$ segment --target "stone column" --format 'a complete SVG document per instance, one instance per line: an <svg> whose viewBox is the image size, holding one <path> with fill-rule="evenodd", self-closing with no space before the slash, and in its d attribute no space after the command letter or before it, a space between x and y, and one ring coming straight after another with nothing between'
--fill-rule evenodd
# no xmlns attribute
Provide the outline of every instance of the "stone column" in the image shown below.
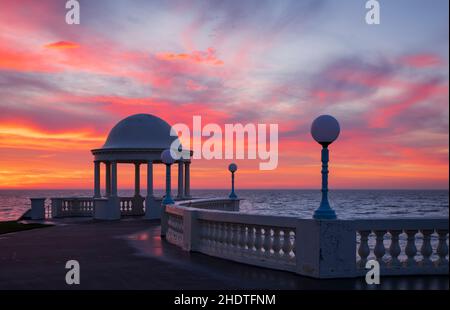
<svg viewBox="0 0 450 310"><path fill-rule="evenodd" d="M105 162L105 171L106 169L105 178L105 185L106 189L105 192L107 197L109 197L111 194L111 163L109 162Z"/></svg>
<svg viewBox="0 0 450 310"><path fill-rule="evenodd" d="M153 162L148 160L147 165L147 195L145 199L145 214L144 218L147 219L159 219L161 216L161 205L155 201L155 199L153 191Z"/></svg>
<svg viewBox="0 0 450 310"><path fill-rule="evenodd" d="M98 198L101 196L100 189L100 161L94 161L94 198Z"/></svg>
<svg viewBox="0 0 450 310"><path fill-rule="evenodd" d="M190 162L187 161L184 163L185 167L185 190L184 194L185 198L191 198L190 191Z"/></svg>
<svg viewBox="0 0 450 310"><path fill-rule="evenodd" d="M111 196L113 197L117 197L117 162L113 161L115 162L111 162Z"/></svg>
<svg viewBox="0 0 450 310"><path fill-rule="evenodd" d="M148 161L147 164L147 197L153 197L153 163L152 161Z"/></svg>
<svg viewBox="0 0 450 310"><path fill-rule="evenodd" d="M135 163L135 191L134 196L136 197L140 196L140 163Z"/></svg>
<svg viewBox="0 0 450 310"><path fill-rule="evenodd" d="M184 197L183 182L183 162L181 159L178 163L178 193L177 197L178 199L182 199Z"/></svg>

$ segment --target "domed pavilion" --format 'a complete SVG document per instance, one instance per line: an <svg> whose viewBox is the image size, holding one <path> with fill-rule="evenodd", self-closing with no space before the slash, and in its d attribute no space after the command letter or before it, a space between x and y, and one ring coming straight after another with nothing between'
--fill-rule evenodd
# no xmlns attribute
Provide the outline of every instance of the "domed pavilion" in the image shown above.
<svg viewBox="0 0 450 310"><path fill-rule="evenodd" d="M100 148L91 151L94 156L94 197L96 201L95 217L101 219L119 219L121 214L136 215L145 215L148 219L159 218L160 214L160 200L155 197L153 191L153 164L161 164L161 154L165 149L169 149L174 141L178 139L176 134L171 135L172 127L165 121L153 115L147 114L136 114L123 119L114 126L110 132L104 145ZM118 197L117 184L117 168L119 164L133 164L135 168L134 197L126 199ZM177 199L190 199L190 159L180 159L175 162L178 166L178 190ZM145 198L141 195L140 182L140 165L147 165L147 193ZM104 167L105 187L103 198L100 184L102 166Z"/></svg>

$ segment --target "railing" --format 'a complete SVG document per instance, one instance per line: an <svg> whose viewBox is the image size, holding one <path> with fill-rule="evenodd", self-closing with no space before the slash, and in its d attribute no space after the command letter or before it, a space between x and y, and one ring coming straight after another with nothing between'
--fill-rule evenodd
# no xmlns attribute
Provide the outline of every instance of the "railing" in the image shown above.
<svg viewBox="0 0 450 310"><path fill-rule="evenodd" d="M93 216L94 208L94 199L90 197L74 197L70 198L51 198L51 210L52 217L56 218L63 217L89 217Z"/></svg>
<svg viewBox="0 0 450 310"><path fill-rule="evenodd" d="M366 264L367 260L377 260L380 264L380 275L448 274L448 219L388 219L366 220L332 220L322 221L289 217L242 214L243 213L213 210L214 200L209 205L205 199L199 202L201 209L197 207L196 200L187 203L181 202L164 207L161 225L161 234L166 237L167 241L189 251L196 251L209 255L253 265L289 271L304 275L321 278L357 277L367 274Z"/></svg>
<svg viewBox="0 0 450 310"><path fill-rule="evenodd" d="M296 233L295 220L288 218L273 218L266 216L249 216L241 214L232 214L222 215L221 221L212 213L203 213L197 214L199 234L198 243L194 250L213 256L220 257L240 262L278 269L293 271L295 270L296 252L295 245Z"/></svg>
<svg viewBox="0 0 450 310"><path fill-rule="evenodd" d="M121 214L123 216L140 216L145 214L145 208L144 204L145 198L141 197L119 197L119 201Z"/></svg>
<svg viewBox="0 0 450 310"><path fill-rule="evenodd" d="M386 275L405 274L433 274L448 271L448 220L442 219L404 219L400 220L390 219L383 219L379 220L361 220L355 221L355 230L357 241L356 267L359 273L366 273L365 266L368 260L376 260L380 265L381 273Z"/></svg>
<svg viewBox="0 0 450 310"><path fill-rule="evenodd" d="M65 197L63 198L52 198L50 207L47 204L45 208L46 212L46 217L50 218L51 217L57 218L66 217L89 217L93 216L95 203L94 202L94 198L90 197ZM143 197L119 197L119 202L120 212L122 216L139 216L145 214L144 199Z"/></svg>
<svg viewBox="0 0 450 310"><path fill-rule="evenodd" d="M51 219L53 217L52 213L52 209L51 200L46 199L44 207L45 207L45 219Z"/></svg>
<svg viewBox="0 0 450 310"><path fill-rule="evenodd" d="M239 207L240 199L231 199L215 198L213 199L201 199L182 201L178 202L178 205L186 207L193 207L199 209L207 209L227 211L239 211Z"/></svg>

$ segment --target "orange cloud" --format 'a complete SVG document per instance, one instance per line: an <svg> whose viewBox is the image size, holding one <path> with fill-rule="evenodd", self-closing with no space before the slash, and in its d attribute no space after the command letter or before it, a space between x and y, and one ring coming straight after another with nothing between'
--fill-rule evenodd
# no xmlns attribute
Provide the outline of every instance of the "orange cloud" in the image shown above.
<svg viewBox="0 0 450 310"><path fill-rule="evenodd" d="M56 49L68 49L79 48L79 45L75 43L71 42L63 41L59 41L57 42L56 42L44 45L45 48Z"/></svg>
<svg viewBox="0 0 450 310"><path fill-rule="evenodd" d="M191 53L160 53L156 55L158 59L166 61L189 61L195 63L200 63L212 65L222 65L225 63L216 57L216 51L212 48L208 48L205 52L201 51L194 51Z"/></svg>
<svg viewBox="0 0 450 310"><path fill-rule="evenodd" d="M35 128L12 124L8 125L3 123L0 127L0 149L9 148L36 150L66 150L70 149L87 150L92 147L100 145L104 140L104 136L96 136L89 132L81 131L51 132L46 132Z"/></svg>

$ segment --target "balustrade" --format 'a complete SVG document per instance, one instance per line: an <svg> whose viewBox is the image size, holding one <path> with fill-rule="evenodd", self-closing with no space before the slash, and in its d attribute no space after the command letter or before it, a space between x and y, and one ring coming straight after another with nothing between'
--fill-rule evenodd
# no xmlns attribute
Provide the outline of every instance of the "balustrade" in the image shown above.
<svg viewBox="0 0 450 310"><path fill-rule="evenodd" d="M316 277L352 277L365 275L367 271L365 267L368 260L376 260L380 263L381 273L385 275L448 274L448 219L394 219L317 221L290 217L255 215L210 209L214 205L202 200L198 209L195 201L179 202L172 206L167 206L163 214L168 220L168 227L165 234L168 241L187 249L226 259L253 265L290 271ZM355 260L352 266L352 256Z"/></svg>

